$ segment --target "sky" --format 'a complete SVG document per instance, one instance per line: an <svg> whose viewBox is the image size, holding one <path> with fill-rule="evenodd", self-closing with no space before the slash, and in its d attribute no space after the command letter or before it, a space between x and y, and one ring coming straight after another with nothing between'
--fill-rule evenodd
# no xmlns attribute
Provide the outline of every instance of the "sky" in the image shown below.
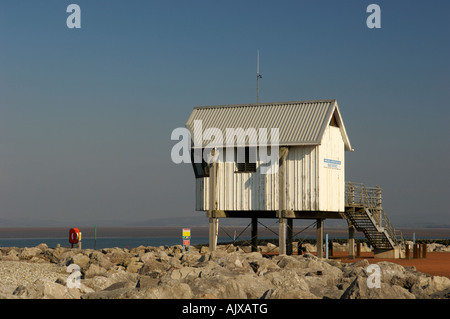
<svg viewBox="0 0 450 319"><path fill-rule="evenodd" d="M450 26L448 22L450 3L446 0L422 1L335 0L325 1L209 1L41 0L0 0L0 226L142 225L155 218L177 218L204 215L195 211L194 175L190 164L174 164L169 153L176 142L170 139L174 128L183 127L194 106L251 103L256 102L256 53L260 50L260 102L324 99L337 99L349 138L355 151L346 153L346 180L383 187L383 207L395 226L450 226L448 198L450 194L450 102ZM81 8L81 28L68 28L66 8L74 2ZM368 28L366 21L370 13L365 11L371 2L380 6L381 28Z"/></svg>

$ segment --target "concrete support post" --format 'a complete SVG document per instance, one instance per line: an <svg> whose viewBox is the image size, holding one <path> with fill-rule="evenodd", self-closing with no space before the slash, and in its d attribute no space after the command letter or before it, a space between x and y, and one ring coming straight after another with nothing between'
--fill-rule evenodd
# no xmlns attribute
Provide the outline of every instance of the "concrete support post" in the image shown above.
<svg viewBox="0 0 450 319"><path fill-rule="evenodd" d="M286 219L284 218L280 218L279 221L279 255L286 254Z"/></svg>
<svg viewBox="0 0 450 319"><path fill-rule="evenodd" d="M216 196L217 192L217 163L214 158L217 154L214 148L211 152L212 164L211 162L209 181L210 185L209 186L209 229L209 251L216 251L218 232L218 219L214 215L214 211L217 209L216 204L217 200Z"/></svg>
<svg viewBox="0 0 450 319"><path fill-rule="evenodd" d="M257 218L255 217L252 218L251 238L251 251L253 252L257 252L258 238L258 233Z"/></svg>
<svg viewBox="0 0 450 319"><path fill-rule="evenodd" d="M279 191L278 206L278 210L277 214L279 219L279 254L286 254L286 220L284 217L284 213L286 209L286 159L289 150L285 147L281 147L280 152L278 176Z"/></svg>
<svg viewBox="0 0 450 319"><path fill-rule="evenodd" d="M355 257L355 242L354 235L355 229L349 220L349 225L348 232L349 230L348 247L348 258L350 259L354 259Z"/></svg>
<svg viewBox="0 0 450 319"><path fill-rule="evenodd" d="M218 218L209 218L209 251L215 251L217 247L218 229Z"/></svg>
<svg viewBox="0 0 450 319"><path fill-rule="evenodd" d="M323 258L323 233L324 235L323 228L323 219L317 219L316 228L317 226L317 238L316 242L317 250L317 257L319 258Z"/></svg>
<svg viewBox="0 0 450 319"><path fill-rule="evenodd" d="M292 218L288 218L287 221L287 242L286 247L287 245L286 254L288 255L292 255L293 253L293 244L292 246L293 238L293 220Z"/></svg>

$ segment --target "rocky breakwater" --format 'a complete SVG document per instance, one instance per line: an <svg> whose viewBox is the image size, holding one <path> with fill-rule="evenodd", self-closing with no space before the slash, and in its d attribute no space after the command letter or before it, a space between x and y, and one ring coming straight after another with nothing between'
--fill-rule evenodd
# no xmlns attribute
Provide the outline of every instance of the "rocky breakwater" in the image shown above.
<svg viewBox="0 0 450 319"><path fill-rule="evenodd" d="M268 258L257 252L247 253L232 245L220 246L216 252L209 252L204 247L200 251L192 248L190 253L183 253L179 246L168 247L140 247L132 249L111 248L102 250L57 248L49 248L44 244L30 248L0 248L1 255L0 266L0 298L37 299L43 298L104 299L124 299L147 298L173 299L184 298L284 299L301 298L313 299L330 298L336 299L369 298L391 299L396 298L406 299L423 298L450 298L450 278L431 276L418 272L412 267L408 268L389 262L378 262L379 274L374 273L366 259L353 263L342 263L336 260L319 259L310 253L298 256L279 255ZM373 284L368 285L368 278Z"/></svg>

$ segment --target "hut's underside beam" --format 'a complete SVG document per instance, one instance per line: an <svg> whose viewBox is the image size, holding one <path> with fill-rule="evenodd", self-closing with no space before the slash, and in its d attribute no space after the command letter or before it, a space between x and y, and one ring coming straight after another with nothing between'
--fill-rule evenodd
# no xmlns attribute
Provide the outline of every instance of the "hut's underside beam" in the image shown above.
<svg viewBox="0 0 450 319"><path fill-rule="evenodd" d="M305 219L346 219L345 214L338 212L309 211L291 211L293 210L282 211L282 216L278 216L278 211L233 211L215 210L211 212L206 212L208 218L269 218L282 218Z"/></svg>

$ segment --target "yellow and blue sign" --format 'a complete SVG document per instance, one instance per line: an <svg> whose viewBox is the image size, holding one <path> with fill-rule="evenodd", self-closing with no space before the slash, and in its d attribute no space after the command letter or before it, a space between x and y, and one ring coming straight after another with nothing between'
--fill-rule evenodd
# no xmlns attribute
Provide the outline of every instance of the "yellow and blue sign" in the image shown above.
<svg viewBox="0 0 450 319"><path fill-rule="evenodd" d="M190 228L183 228L182 230L183 246L183 250L184 252L184 247L187 246L190 252L190 241L191 235Z"/></svg>

